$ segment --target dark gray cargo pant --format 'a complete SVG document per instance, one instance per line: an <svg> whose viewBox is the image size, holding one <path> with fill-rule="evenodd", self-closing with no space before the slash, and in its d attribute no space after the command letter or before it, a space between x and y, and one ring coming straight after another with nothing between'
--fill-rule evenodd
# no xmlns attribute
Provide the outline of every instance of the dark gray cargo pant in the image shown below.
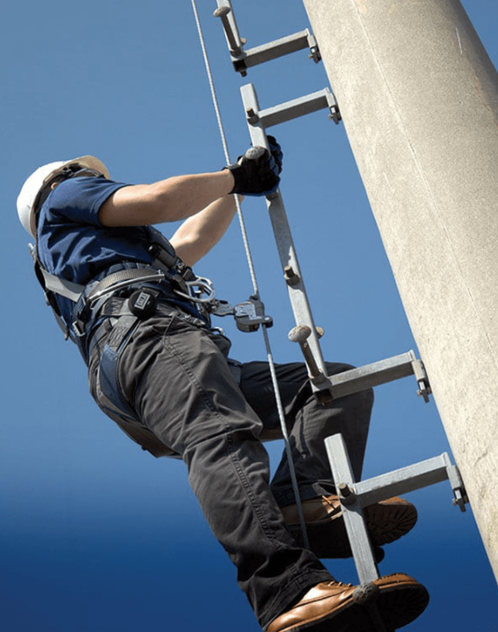
<svg viewBox="0 0 498 632"><path fill-rule="evenodd" d="M240 385L234 378L226 358L230 343L223 337L187 321L182 312L160 303L158 313L140 323L119 355L116 365L116 380L121 396L137 417L162 442L183 459L188 468L190 482L212 531L236 565L239 586L246 594L260 624L264 628L319 581L330 581L330 574L312 553L297 546L284 524L278 507L295 503L285 453L271 484L269 480L269 462L262 441L282 437L268 365L262 361L241 364ZM360 478L373 399L371 391L339 399L324 407L317 403L308 384L305 366L300 363L277 365L276 369L302 500L334 492L324 445L327 436L341 431L348 446L356 476ZM89 364L90 389L99 406L98 370L105 336L93 350ZM351 368L343 364L327 364L330 375Z"/></svg>

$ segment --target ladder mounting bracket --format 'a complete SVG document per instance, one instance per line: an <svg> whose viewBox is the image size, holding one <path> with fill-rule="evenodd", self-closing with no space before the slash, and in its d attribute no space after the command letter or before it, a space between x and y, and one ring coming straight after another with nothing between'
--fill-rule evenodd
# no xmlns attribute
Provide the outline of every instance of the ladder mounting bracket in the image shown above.
<svg viewBox="0 0 498 632"><path fill-rule="evenodd" d="M341 116L338 104L334 95L328 87L324 89L284 103L279 105L261 110L257 109L254 86L250 83L241 88L243 99L245 103L252 103L245 108L247 123L252 126L260 126L264 129L325 109L329 109L329 118L337 124L341 121Z"/></svg>
<svg viewBox="0 0 498 632"><path fill-rule="evenodd" d="M213 15L221 19L225 33L231 59L235 71L240 73L244 78L247 74L247 69L300 50L309 49L309 58L316 63L322 61L315 37L307 29L245 51L244 47L246 40L240 37L232 6L230 0L218 0L218 6Z"/></svg>

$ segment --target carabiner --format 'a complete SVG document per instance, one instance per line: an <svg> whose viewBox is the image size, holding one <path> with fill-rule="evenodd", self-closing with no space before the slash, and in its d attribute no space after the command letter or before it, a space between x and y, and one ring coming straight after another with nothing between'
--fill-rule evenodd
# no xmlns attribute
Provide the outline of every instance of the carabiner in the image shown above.
<svg viewBox="0 0 498 632"><path fill-rule="evenodd" d="M194 302L203 304L205 303L209 303L215 300L216 294L213 284L209 279L201 277L196 277L196 279L192 281L186 281L184 282L187 287L188 294L175 289L175 292L178 295ZM206 294L206 297L202 297L202 294Z"/></svg>

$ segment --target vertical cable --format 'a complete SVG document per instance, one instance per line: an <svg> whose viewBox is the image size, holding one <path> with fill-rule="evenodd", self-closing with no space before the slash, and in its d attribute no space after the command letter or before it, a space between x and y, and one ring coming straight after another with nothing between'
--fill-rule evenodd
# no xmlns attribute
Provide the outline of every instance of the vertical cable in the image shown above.
<svg viewBox="0 0 498 632"><path fill-rule="evenodd" d="M209 84L214 108L222 144L226 163L228 166L231 162L224 126L222 121L220 109L209 60L202 28L195 0L191 0L195 19ZM235 195L237 212L248 263L253 287L253 292L259 297L258 283L257 281L253 259L250 249L246 228L241 208L239 196Z"/></svg>
<svg viewBox="0 0 498 632"><path fill-rule="evenodd" d="M272 351L266 326L262 324L262 329L275 396L285 448L297 509L305 547L310 548L303 514L298 485L292 454L292 450L287 430L285 419ZM226 162L227 164L231 163L226 137L213 78L202 28L195 0L191 0L208 79ZM250 248L245 225L238 196L235 196L237 211L253 286L254 294L259 298L259 289L256 277L253 259Z"/></svg>

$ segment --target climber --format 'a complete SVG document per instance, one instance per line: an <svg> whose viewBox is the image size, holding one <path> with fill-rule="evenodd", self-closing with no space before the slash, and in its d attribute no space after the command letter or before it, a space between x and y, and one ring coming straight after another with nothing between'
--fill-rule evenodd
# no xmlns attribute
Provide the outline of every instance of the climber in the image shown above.
<svg viewBox="0 0 498 632"><path fill-rule="evenodd" d="M314 398L303 363L276 366L311 549L303 548L298 525L297 512L285 454L270 484L268 456L261 442L281 436L269 368L266 362L239 363L227 358L231 343L210 321L217 308L210 281L196 276L191 267L216 245L229 226L236 209L234 196L269 195L279 186L283 152L273 138L269 149L251 148L237 162L218 172L176 176L150 184L133 185L112 180L105 165L92 155L41 166L27 179L18 197L18 213L23 226L35 239L33 254L37 276L62 328L78 347L87 365L91 392L99 407L141 446L155 456L180 457L188 467L189 481L213 532L235 564L239 586L244 591L262 628L270 632L306 630L370 630L365 608L354 600L355 587L336 581L318 559L351 556L324 446L324 438L339 431L344 435L357 480L361 474L373 397L369 390L322 405ZM396 629L415 619L428 604L427 589L402 572L375 580L376 603L388 626ZM365 509L372 541L377 548L402 536L416 524L416 509L406 501L395 497ZM151 225L184 220L169 241ZM349 365L326 363L330 375L349 369Z"/></svg>

